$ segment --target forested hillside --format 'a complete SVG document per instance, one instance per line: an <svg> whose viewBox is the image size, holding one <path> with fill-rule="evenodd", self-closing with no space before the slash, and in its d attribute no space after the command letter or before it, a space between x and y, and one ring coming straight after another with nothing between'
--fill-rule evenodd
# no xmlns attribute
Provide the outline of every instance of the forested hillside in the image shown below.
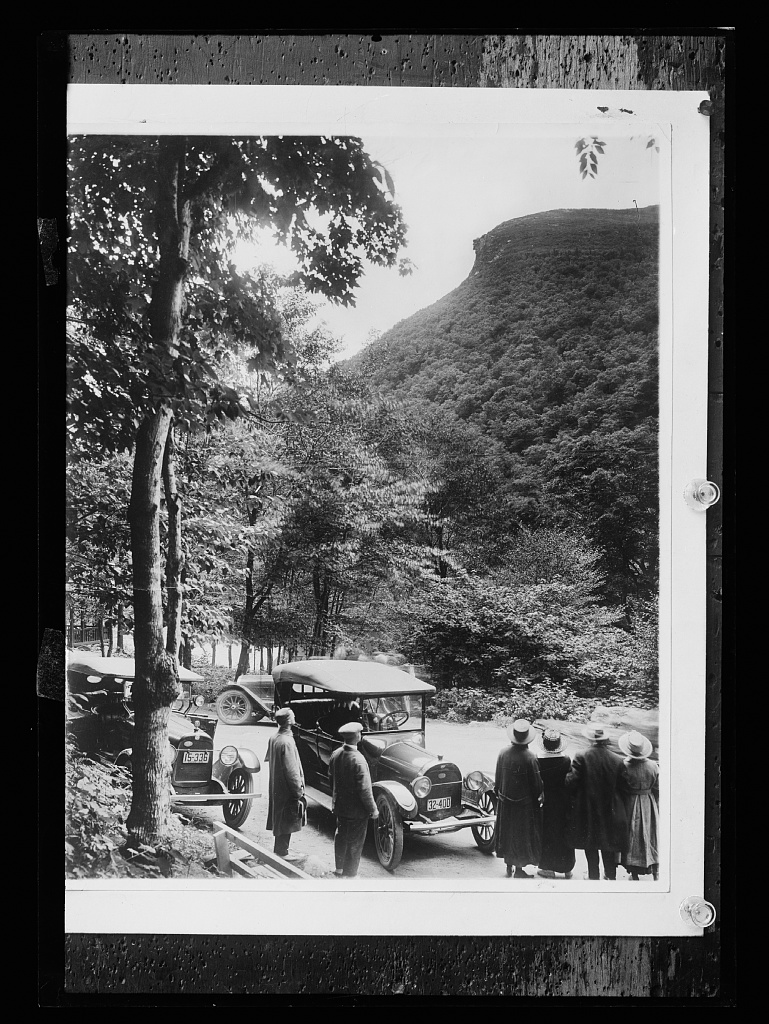
<svg viewBox="0 0 769 1024"><path fill-rule="evenodd" d="M396 325L348 363L376 392L400 399L425 423L438 416L467 424L467 457L477 467L480 435L483 462L493 458L495 509L510 527L578 526L598 548L606 598L622 603L635 596L650 598L656 589L657 553L657 326L658 206L637 210L557 210L507 221L475 242L476 262L467 280L441 300Z"/></svg>
<svg viewBox="0 0 769 1024"><path fill-rule="evenodd" d="M387 651L416 664L443 689L434 707L478 716L584 716L597 701L654 704L657 698L657 208L626 211L552 211L504 223L475 243L476 261L469 278L442 300L399 323L347 363L330 362L338 340L316 325L316 307L307 292L263 272L246 285L270 302L276 335L291 357L290 366L271 375L255 371L248 353L219 351L216 395L201 399L199 422L179 422L176 483L183 502L181 657L189 662L193 645L224 639L242 645L236 672L247 670L251 646L281 660L312 656L372 656ZM76 320L72 323L70 415L83 438L71 447L68 471L68 580L70 599L81 608L89 600L130 629L134 621L129 523L130 451L104 449L78 405L92 381L77 361L83 353L93 367L94 337ZM167 498L160 508L160 534L170 538L173 524ZM168 618L170 588L163 587L164 615Z"/></svg>

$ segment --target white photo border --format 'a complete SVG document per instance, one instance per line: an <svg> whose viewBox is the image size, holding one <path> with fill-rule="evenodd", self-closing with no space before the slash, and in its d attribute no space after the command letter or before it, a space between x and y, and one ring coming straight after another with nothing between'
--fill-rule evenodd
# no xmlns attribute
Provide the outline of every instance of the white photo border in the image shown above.
<svg viewBox="0 0 769 1024"><path fill-rule="evenodd" d="M180 880L144 881L67 880L65 888L65 932L73 933L268 935L431 935L672 936L704 933L679 911L683 901L704 891L706 570L705 515L686 507L682 491L691 480L706 477L707 440L709 119L698 110L707 92L386 88L348 86L70 85L67 92L68 134L133 135L188 134L244 135L275 134L489 137L507 132L531 136L567 130L577 136L654 134L660 145L660 420L660 759L663 765L661 850L667 851L656 883L570 881L567 887L542 878L527 884L478 880L462 884L432 879L416 882L388 876L375 884L371 880L311 881Z"/></svg>

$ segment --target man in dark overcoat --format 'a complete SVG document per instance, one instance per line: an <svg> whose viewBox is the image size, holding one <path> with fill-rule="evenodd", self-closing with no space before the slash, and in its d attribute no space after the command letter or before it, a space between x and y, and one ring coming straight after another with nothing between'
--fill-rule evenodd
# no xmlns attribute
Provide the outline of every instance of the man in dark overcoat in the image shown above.
<svg viewBox="0 0 769 1024"><path fill-rule="evenodd" d="M537 734L527 720L519 719L506 729L512 743L498 754L495 775L495 792L497 799L497 813L495 831L495 851L497 856L505 859L508 877L512 876L515 867L515 878L533 878L524 869L525 865L537 865L541 854L543 788L537 758L528 748Z"/></svg>
<svg viewBox="0 0 769 1024"><path fill-rule="evenodd" d="M329 762L329 772L332 789L332 806L337 823L334 841L335 873L337 877L353 877L357 875L369 819L378 819L378 812L373 794L369 769L365 759L357 748L363 728L359 722L349 722L341 726L338 731L345 744L333 752Z"/></svg>
<svg viewBox="0 0 769 1024"><path fill-rule="evenodd" d="M627 842L627 821L624 797L627 788L626 771L623 759L608 748L609 735L605 726L591 722L583 731L591 745L583 752L574 757L571 769L564 780L573 800L574 847L585 851L589 879L599 879L599 851L603 864L604 878L615 881L617 864Z"/></svg>
<svg viewBox="0 0 769 1024"><path fill-rule="evenodd" d="M265 760L269 762L269 801L266 827L272 830L274 837L274 852L283 858L288 855L291 835L301 830L306 806L303 772L292 729L296 717L290 709L284 707L276 713L275 718L278 724L278 732L270 739Z"/></svg>

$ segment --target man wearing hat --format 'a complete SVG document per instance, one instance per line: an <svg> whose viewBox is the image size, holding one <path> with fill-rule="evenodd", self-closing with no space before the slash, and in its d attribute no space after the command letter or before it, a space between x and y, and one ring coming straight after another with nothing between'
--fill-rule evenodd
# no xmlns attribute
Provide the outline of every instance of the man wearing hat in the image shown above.
<svg viewBox="0 0 769 1024"><path fill-rule="evenodd" d="M265 759L269 764L269 803L266 827L272 830L274 837L274 853L282 857L288 857L291 835L301 830L305 819L306 803L303 772L292 729L295 719L294 713L288 708L282 708L274 714L279 730L269 741Z"/></svg>
<svg viewBox="0 0 769 1024"><path fill-rule="evenodd" d="M529 749L529 745L537 735L528 721L521 719L506 728L511 744L498 754L495 777L495 792L498 800L495 834L496 856L505 859L508 877L512 876L515 867L515 878L533 878L524 869L525 865L538 865L541 851L543 790L537 758Z"/></svg>
<svg viewBox="0 0 769 1024"><path fill-rule="evenodd" d="M357 748L363 726L358 722L348 722L340 727L338 731L345 744L333 752L329 762L329 773L332 786L332 808L336 816L337 824L334 840L335 872L336 877L353 877L357 875L369 818L378 819L378 812L373 795L369 769L364 757Z"/></svg>
<svg viewBox="0 0 769 1024"><path fill-rule="evenodd" d="M571 769L566 776L565 784L573 799L574 847L584 850L588 866L588 879L599 879L599 852L603 864L604 878L615 881L617 863L627 844L627 818L624 799L627 787L627 774L622 758L608 748L610 736L605 725L590 722L582 732L590 742L588 749L574 757Z"/></svg>

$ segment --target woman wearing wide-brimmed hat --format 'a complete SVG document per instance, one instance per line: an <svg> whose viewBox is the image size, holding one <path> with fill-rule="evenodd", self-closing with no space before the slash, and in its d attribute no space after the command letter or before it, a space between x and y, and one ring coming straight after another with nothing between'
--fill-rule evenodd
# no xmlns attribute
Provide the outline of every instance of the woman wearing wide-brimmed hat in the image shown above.
<svg viewBox="0 0 769 1024"><path fill-rule="evenodd" d="M495 790L498 802L495 835L496 856L505 859L508 877L513 875L514 868L516 878L533 878L523 869L527 865L538 865L541 849L543 789L536 756L528 749L537 734L528 721L521 719L508 726L506 730L511 743L498 754L495 777Z"/></svg>
<svg viewBox="0 0 769 1024"><path fill-rule="evenodd" d="M627 773L627 793L625 798L628 821L628 831L627 848L622 857L622 864L636 881L640 874L651 874L656 881L658 874L658 828L659 772L658 765L648 758L653 748L650 740L638 731L629 731L618 739L619 748L627 755L624 761Z"/></svg>
<svg viewBox="0 0 769 1024"><path fill-rule="evenodd" d="M627 817L624 800L626 789L626 769L622 758L607 747L611 737L607 727L599 723L589 722L582 731L591 744L588 748L574 757L571 769L564 780L573 800L574 846L585 851L589 879L599 879L599 853L603 864L604 878L615 881L617 863L625 849L627 841Z"/></svg>
<svg viewBox="0 0 769 1024"><path fill-rule="evenodd" d="M570 826L570 798L565 786L565 778L571 766L571 758L565 752L565 738L556 728L544 729L538 740L538 765L544 789L542 847L538 872L540 876L553 878L557 872L563 874L570 879L576 861Z"/></svg>

